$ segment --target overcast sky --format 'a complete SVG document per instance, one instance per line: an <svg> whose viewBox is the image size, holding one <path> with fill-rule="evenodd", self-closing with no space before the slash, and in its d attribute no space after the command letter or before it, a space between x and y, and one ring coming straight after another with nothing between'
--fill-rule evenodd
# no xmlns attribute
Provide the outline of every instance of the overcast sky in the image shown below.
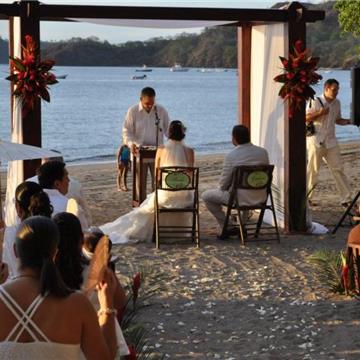
<svg viewBox="0 0 360 360"><path fill-rule="evenodd" d="M116 44L134 40L146 40L153 37L166 37L175 35L184 32L196 33L202 30L201 28L193 29L158 29L138 28L107 26L82 23L67 23L41 22L41 39L47 41L69 39L72 37L83 37L95 36L102 40L106 40ZM277 1L257 0L248 1L242 0L185 0L179 1L175 0L171 1L167 0L134 0L130 1L116 0L109 1L93 0L43 0L44 3L49 4L106 5L133 6L172 6L195 7L211 7L234 8L268 8ZM8 38L8 21L0 21L0 36L3 38ZM11 0L7 1L0 0L0 4L14 2ZM320 1L310 1L314 3Z"/></svg>

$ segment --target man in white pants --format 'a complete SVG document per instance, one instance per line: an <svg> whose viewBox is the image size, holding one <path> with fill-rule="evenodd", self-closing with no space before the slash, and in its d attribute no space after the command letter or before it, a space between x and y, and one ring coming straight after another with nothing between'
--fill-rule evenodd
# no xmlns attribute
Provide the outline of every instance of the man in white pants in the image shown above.
<svg viewBox="0 0 360 360"><path fill-rule="evenodd" d="M235 125L232 131L232 142L235 147L225 158L222 172L219 184L219 188L215 189L207 190L202 194L202 198L209 212L214 216L218 223L221 231L225 220L225 214L223 210L223 204L227 204L229 199L230 194L229 190L232 182L233 169L238 166L243 165L269 165L268 151L261 147L254 145L250 142L250 134L248 128L242 125ZM257 190L238 190L238 196L239 202L246 205L257 204L264 201L267 195L265 190L261 193ZM237 229L236 227L231 228L231 221L230 226L226 236L236 235Z"/></svg>
<svg viewBox="0 0 360 360"><path fill-rule="evenodd" d="M324 91L322 95L314 100L312 100L308 103L306 113L306 123L313 122L315 131L313 135L307 137L307 149L308 157L307 172L308 182L309 202L312 207L316 205L312 200L313 191L317 183L317 178L323 159L326 161L334 177L339 194L341 198L341 204L346 207L352 199L351 189L343 170L340 152L335 133L335 124L342 125L347 125L351 124L350 120L341 118L341 108L340 101L336 98L339 90L339 82L334 79L328 79L324 85Z"/></svg>
<svg viewBox="0 0 360 360"><path fill-rule="evenodd" d="M139 103L129 108L126 115L122 131L123 135L123 143L129 146L132 154L136 156L140 146L162 146L164 142L164 135L167 136L169 123L170 121L168 114L164 107L155 103L155 98L156 94L154 89L150 87L147 87L142 89ZM148 167L150 171L152 179L152 188L154 183L154 159L151 159L145 166L143 173L143 178L139 180L139 166L137 166L137 193L139 197L140 185L141 184L146 187Z"/></svg>

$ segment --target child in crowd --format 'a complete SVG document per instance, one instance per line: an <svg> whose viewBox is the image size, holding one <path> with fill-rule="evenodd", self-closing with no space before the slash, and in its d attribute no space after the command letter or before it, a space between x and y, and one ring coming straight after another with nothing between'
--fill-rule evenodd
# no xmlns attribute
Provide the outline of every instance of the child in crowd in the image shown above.
<svg viewBox="0 0 360 360"><path fill-rule="evenodd" d="M117 155L118 171L117 181L118 191L128 191L127 184L127 175L128 171L130 168L131 161L130 160L130 151L129 147L125 144L119 148Z"/></svg>

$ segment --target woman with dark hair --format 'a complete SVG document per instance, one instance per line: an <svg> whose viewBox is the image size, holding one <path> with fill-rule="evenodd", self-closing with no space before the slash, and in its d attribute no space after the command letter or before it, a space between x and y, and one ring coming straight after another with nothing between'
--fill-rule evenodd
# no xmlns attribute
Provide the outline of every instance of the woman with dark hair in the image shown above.
<svg viewBox="0 0 360 360"><path fill-rule="evenodd" d="M25 220L20 224L16 237L16 253L20 260L19 275L0 287L0 359L78 359L82 357L81 350L87 359L113 359L116 352L116 344L114 318L116 312L113 308L112 298L115 289L113 277L110 271L105 271L103 280L98 287L98 296L100 307L98 318L89 300L79 292L74 292L65 285L54 262L60 237L56 224L49 218L42 216L35 216Z"/></svg>
<svg viewBox="0 0 360 360"><path fill-rule="evenodd" d="M85 262L82 256L83 233L79 219L71 213L62 212L57 214L53 217L53 220L58 227L60 234L60 239L58 247L58 252L56 256L56 264L65 283L68 287L74 290L80 290L83 283L83 273L85 266Z"/></svg>
<svg viewBox="0 0 360 360"><path fill-rule="evenodd" d="M132 240L152 241L154 225L154 193L148 195L147 199L139 207L134 209L129 213L121 217L110 223L100 226L100 229L112 239L113 243L125 243ZM194 151L183 143L185 136L186 129L181 121L175 120L170 123L168 133L169 140L164 147L160 147L156 153L155 168L173 166L179 166L190 167L194 166ZM183 192L171 193L166 191L159 194L159 204L168 207L186 207L191 201L188 195L189 191L185 196ZM177 219L180 223L179 214L177 214ZM168 219L175 214L169 214ZM172 225L167 222L167 225Z"/></svg>
<svg viewBox="0 0 360 360"><path fill-rule="evenodd" d="M73 290L82 290L83 286L88 274L88 269L89 261L83 256L82 249L84 237L79 219L74 214L63 212L55 215L53 220L58 227L60 238L58 246L58 251L56 255L55 262L62 278L67 287ZM120 315L126 303L126 296L115 274L113 274L115 288L112 301L113 307L116 311ZM119 355L128 355L128 348L125 341L119 324L116 323L116 333L117 343L119 351ZM95 309L98 310L100 305L96 296L96 292L92 291L88 296Z"/></svg>
<svg viewBox="0 0 360 360"><path fill-rule="evenodd" d="M31 216L40 215L45 216L50 218L53 211L53 209L48 196L43 190L39 184L32 182L24 182L17 186L15 193L15 205L18 217L22 221ZM8 264L10 278L16 275L18 265L14 250L15 237L17 229L17 225L13 225L5 229L3 249L3 261Z"/></svg>

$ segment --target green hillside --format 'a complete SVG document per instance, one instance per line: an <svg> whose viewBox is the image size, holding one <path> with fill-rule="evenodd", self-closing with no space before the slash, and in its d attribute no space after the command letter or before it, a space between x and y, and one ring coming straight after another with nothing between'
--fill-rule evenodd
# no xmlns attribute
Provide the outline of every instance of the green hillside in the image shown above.
<svg viewBox="0 0 360 360"><path fill-rule="evenodd" d="M175 63L190 67L237 67L237 30L234 26L221 27L207 28L200 34L183 34L170 38L154 38L147 41L133 41L115 45L105 41L101 41L95 37L90 37L85 39L75 38L68 40L53 42L45 42L41 44L43 57L55 59L58 65L89 66L140 66L144 64L151 66L171 66ZM360 51L360 39L348 34L343 34L340 29L337 18L337 13L333 10L334 0L316 5L309 4L305 5L312 9L322 9L326 11L326 17L324 21L307 25L308 46L313 50L314 55L320 56L320 67L349 67L358 62ZM7 42L0 38L0 63L7 63ZM275 7L283 6L285 3L277 3Z"/></svg>

